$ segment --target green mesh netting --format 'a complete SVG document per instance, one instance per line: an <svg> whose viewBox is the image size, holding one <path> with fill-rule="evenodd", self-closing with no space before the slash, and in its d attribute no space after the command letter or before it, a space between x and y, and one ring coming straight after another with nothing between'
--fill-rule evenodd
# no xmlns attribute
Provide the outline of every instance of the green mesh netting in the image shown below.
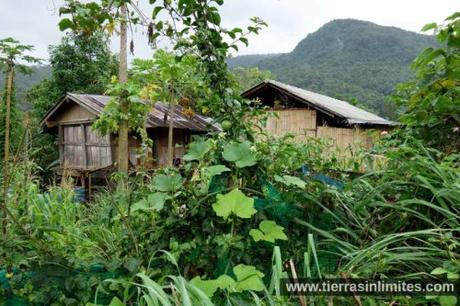
<svg viewBox="0 0 460 306"><path fill-rule="evenodd" d="M228 182L228 177L225 175L217 175L212 177L209 187L209 192L212 193L217 193L222 192L227 188Z"/></svg>
<svg viewBox="0 0 460 306"><path fill-rule="evenodd" d="M255 198L255 202L254 205L257 210L262 211L272 218L278 223L284 225L290 222L293 218L301 215L301 211L295 205L284 200L282 192L281 192L264 178L258 177L261 185L262 192L266 198Z"/></svg>

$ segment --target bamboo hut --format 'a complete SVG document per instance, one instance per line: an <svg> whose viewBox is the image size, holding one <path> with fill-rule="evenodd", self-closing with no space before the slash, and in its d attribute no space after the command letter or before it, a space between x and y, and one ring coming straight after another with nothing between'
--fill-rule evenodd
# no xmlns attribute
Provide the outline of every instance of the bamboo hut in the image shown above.
<svg viewBox="0 0 460 306"><path fill-rule="evenodd" d="M262 104L269 107L268 111L273 112L276 116L269 116L264 126L266 133L275 136L282 136L289 133L294 134L297 140L301 141L306 138L311 137L327 138L332 140L339 148L344 149L356 144L369 148L375 142L375 137L371 136L368 130L388 131L394 123L350 104L350 103L279 82L271 80L267 80L243 92L242 97L249 99L259 99Z"/></svg>

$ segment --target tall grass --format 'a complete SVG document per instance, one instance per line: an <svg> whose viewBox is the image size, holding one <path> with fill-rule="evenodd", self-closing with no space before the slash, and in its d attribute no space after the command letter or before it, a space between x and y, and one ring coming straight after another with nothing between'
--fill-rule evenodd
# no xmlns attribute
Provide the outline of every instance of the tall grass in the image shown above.
<svg viewBox="0 0 460 306"><path fill-rule="evenodd" d="M441 157L439 152L429 151L421 146L415 148L403 147L389 154L388 170L369 173L350 182L343 193L334 189L326 191L335 203L334 209L324 208L322 213L330 217L333 223L328 229L321 228L305 220L296 219L297 223L305 226L320 237L320 245L330 249L333 245L334 253L340 261L339 271L363 277L387 277L410 278L417 276L428 276L434 268L443 266L446 261L457 261L460 257L460 242L458 238L460 233L460 176L458 156ZM323 204L315 199L319 205Z"/></svg>

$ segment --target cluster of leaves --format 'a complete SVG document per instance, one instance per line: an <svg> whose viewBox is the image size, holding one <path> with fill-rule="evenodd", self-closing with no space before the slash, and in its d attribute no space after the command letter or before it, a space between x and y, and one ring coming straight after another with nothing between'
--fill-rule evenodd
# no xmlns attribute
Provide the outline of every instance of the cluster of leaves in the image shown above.
<svg viewBox="0 0 460 306"><path fill-rule="evenodd" d="M234 89L238 92L243 92L248 89L266 80L275 79L275 75L269 71L261 70L256 67L245 68L241 67L236 68L231 70L231 75L235 83Z"/></svg>
<svg viewBox="0 0 460 306"><path fill-rule="evenodd" d="M456 13L446 19L446 24L440 25L433 23L423 27L424 31L434 30L440 45L440 48L428 48L419 55L413 64L417 78L413 81L399 86L399 94L396 98L396 102L403 108L403 114L400 119L417 138L424 139L428 145L440 148L446 151L457 150L460 145L460 98L459 94L460 76L460 13Z"/></svg>
<svg viewBox="0 0 460 306"><path fill-rule="evenodd" d="M111 54L108 44L107 38L101 33L96 33L91 36L86 36L70 33L64 36L60 44L49 47L51 74L49 78L44 80L28 91L28 99L32 101L34 115L39 121L61 97L69 92L78 93L99 94L103 94L112 76L116 74L118 61L115 56Z"/></svg>
<svg viewBox="0 0 460 306"><path fill-rule="evenodd" d="M457 238L460 214L458 185L460 181L459 169L460 161L458 154L445 155L441 151L426 149L419 140L413 139L411 141L387 152L387 156L385 171L371 172L352 181L346 185L344 193L331 190L322 190L315 196L318 206L323 208L323 214L319 214L323 222L316 220L296 220L301 224L319 235L319 257L334 254L340 272L357 278L389 278L410 279L417 275L421 278L442 277L454 281L458 279L460 245ZM437 300L443 305L455 305L457 299L442 297ZM402 302L416 304L424 299L414 298ZM333 209L326 205L326 199L333 203Z"/></svg>
<svg viewBox="0 0 460 306"><path fill-rule="evenodd" d="M116 134L119 129L119 125L122 120L127 120L131 131L136 135L139 135L142 140L147 143L151 141L147 136L145 128L146 117L151 109L150 101L141 99L139 96L140 88L133 82L123 84L118 82L116 77L113 77L112 82L108 87L106 93L107 94L112 97L104 109L104 111L94 123L91 128L98 130L103 135ZM129 102L128 112L126 114L120 110L120 100L117 98L121 96Z"/></svg>

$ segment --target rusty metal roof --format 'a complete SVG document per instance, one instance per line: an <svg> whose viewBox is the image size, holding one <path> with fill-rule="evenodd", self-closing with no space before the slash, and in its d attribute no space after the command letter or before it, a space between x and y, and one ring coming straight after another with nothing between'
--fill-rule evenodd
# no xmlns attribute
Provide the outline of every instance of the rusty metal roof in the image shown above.
<svg viewBox="0 0 460 306"><path fill-rule="evenodd" d="M211 118L197 114L188 115L182 106L176 105L174 116L174 127L180 129L186 129L198 131L221 130L220 125ZM65 101L69 99L81 105L90 111L98 115L102 113L104 108L113 97L102 95L82 94L68 93L64 98L49 111L41 122L41 126L48 120L62 104ZM164 127L168 127L170 118L169 113L169 105L161 102L155 102L151 111L147 119L146 128Z"/></svg>
<svg viewBox="0 0 460 306"><path fill-rule="evenodd" d="M299 88L294 86L271 80L267 80L249 89L242 94L243 97L248 97L269 86L295 97L304 103L319 111L321 111L343 119L349 124L359 124L381 125L385 126L394 125L395 123L380 117L372 113L352 105L347 102Z"/></svg>

